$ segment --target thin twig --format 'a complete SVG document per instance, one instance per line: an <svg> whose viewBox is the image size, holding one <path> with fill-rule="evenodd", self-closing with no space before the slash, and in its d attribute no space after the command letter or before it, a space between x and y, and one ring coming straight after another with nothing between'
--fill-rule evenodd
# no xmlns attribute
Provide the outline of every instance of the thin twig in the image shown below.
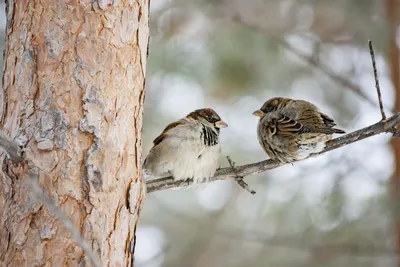
<svg viewBox="0 0 400 267"><path fill-rule="evenodd" d="M315 58L307 55L291 45L285 40L274 39L278 42L284 47L305 61L311 66L320 71L330 78L334 82L340 85L349 89L356 94L374 106L376 105L375 102L364 93L361 88L350 80L343 77L335 73L321 62L317 62Z"/></svg>
<svg viewBox="0 0 400 267"><path fill-rule="evenodd" d="M258 33L269 38L269 39L273 40L289 51L290 51L306 62L317 70L321 71L327 76L334 82L339 84L339 85L347 88L368 102L374 106L377 104L363 92L361 88L350 80L343 77L337 74L332 70L326 66L319 62L311 55L307 55L298 49L294 47L284 39L275 37L267 33L265 29L264 29L258 25L254 25L247 22L243 20L239 14L235 14L230 18L235 22L239 23L250 29L254 30Z"/></svg>
<svg viewBox="0 0 400 267"><path fill-rule="evenodd" d="M314 157L346 145L383 133L393 133L393 128L400 123L400 113L396 113L396 114L388 118L384 121L379 122L330 141L327 144L326 148L320 153L311 155L310 157ZM224 168L217 171L216 175L207 181L234 179L238 176L242 177L263 172L284 165L284 163L272 160L266 160L264 161L235 167L236 171L233 171L231 167ZM172 177L157 179L147 181L147 193L172 188L176 188L193 184L193 180L185 181L175 181Z"/></svg>
<svg viewBox="0 0 400 267"><path fill-rule="evenodd" d="M101 267L100 261L97 257L93 252L90 246L87 242L78 232L74 227L72 222L65 213L63 213L57 205L53 203L53 201L46 197L43 191L38 182L39 175L33 171L29 171L29 178L31 186L32 191L34 194L34 196L47 206L47 207L62 224L65 228L71 235L75 241L83 250L90 260L95 267Z"/></svg>
<svg viewBox="0 0 400 267"><path fill-rule="evenodd" d="M252 190L246 182L244 181L242 176L237 176L235 179L240 186L253 195L256 194L256 191ZM228 156L227 155L227 159L230 166L233 171L236 172L235 162Z"/></svg>
<svg viewBox="0 0 400 267"><path fill-rule="evenodd" d="M11 160L15 163L19 163L23 160L22 154L22 150L18 144L7 134L2 130L0 130L0 147L2 147L8 154Z"/></svg>
<svg viewBox="0 0 400 267"><path fill-rule="evenodd" d="M386 116L384 110L382 100L380 87L379 83L377 67L376 66L375 55L373 45L371 40L368 41L369 46L370 54L372 62L373 69L375 81L375 85L377 90L379 106L382 117L382 120L386 120Z"/></svg>

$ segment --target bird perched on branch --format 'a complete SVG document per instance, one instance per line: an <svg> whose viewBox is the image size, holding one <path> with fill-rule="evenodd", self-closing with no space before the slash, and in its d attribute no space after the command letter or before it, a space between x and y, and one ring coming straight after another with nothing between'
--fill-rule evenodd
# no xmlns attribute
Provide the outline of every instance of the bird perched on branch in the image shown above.
<svg viewBox="0 0 400 267"><path fill-rule="evenodd" d="M295 100L287 98L278 97L267 100L261 108L252 114L260 118L257 129L258 138L261 145L271 159L287 163L306 158L311 154L320 152L325 148L326 142L332 139L332 133L345 134L344 130L334 128L335 124L334 120L325 114L320 112L317 107L309 102L302 100Z"/></svg>
<svg viewBox="0 0 400 267"><path fill-rule="evenodd" d="M153 142L153 146L145 159L143 167L145 179L166 177L172 175L175 180L185 180L193 177L195 183L212 177L220 166L221 146L219 140L220 129L228 126L219 116L214 110L206 108L193 111L184 118L168 125L164 130Z"/></svg>

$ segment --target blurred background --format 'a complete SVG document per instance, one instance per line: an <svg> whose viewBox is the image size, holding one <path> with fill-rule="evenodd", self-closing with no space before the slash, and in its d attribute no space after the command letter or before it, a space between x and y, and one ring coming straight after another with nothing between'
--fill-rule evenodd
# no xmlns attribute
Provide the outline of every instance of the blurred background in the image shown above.
<svg viewBox="0 0 400 267"><path fill-rule="evenodd" d="M339 127L349 132L380 121L373 73L367 42L370 38L374 44L385 109L388 116L400 108L400 82L399 78L400 4L398 0L206 0L151 0L151 33L147 75L143 145L143 156L147 155L153 140L167 124L185 116L194 109L208 107L215 109L229 126L220 133L223 150L222 167L228 166L226 159L228 155L239 165L265 160L267 157L258 143L256 135L257 117L250 115L270 97L279 96L308 100L335 119ZM136 267L243 267L320 266L399 266L397 253L400 249L399 193L395 186L400 183L400 141L391 141L390 135L379 135L302 162L284 166L258 175L247 176L245 180L258 193L253 196L232 181L219 181L191 188L167 190L149 194L143 208L137 231ZM4 1L0 7L1 50L4 48Z"/></svg>

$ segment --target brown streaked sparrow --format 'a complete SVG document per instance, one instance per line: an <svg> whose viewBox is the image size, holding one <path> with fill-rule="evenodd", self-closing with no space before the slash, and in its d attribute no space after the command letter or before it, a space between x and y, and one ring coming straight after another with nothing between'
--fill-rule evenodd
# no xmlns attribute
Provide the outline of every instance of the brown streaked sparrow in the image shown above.
<svg viewBox="0 0 400 267"><path fill-rule="evenodd" d="M341 134L345 133L342 129L332 128L336 125L334 120L325 114L320 112L317 107L309 102L302 100L295 100L287 98L276 97L272 98L265 102L261 108L252 114L260 118L257 129L258 139L262 147L271 159L288 163L308 157L311 154L321 152L325 147L326 142L332 139L332 134L336 133Z"/></svg>
<svg viewBox="0 0 400 267"><path fill-rule="evenodd" d="M192 178L195 183L211 178L220 165L221 146L219 140L220 129L228 126L219 116L214 110L206 108L193 111L184 118L168 125L164 130L153 142L153 146L145 159L143 167L145 179L166 177L172 175L175 180L184 180Z"/></svg>

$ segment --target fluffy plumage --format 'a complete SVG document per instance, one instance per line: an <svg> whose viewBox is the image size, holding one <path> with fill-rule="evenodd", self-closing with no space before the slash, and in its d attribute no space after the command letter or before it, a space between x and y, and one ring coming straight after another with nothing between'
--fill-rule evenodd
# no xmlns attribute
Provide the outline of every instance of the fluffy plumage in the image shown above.
<svg viewBox="0 0 400 267"><path fill-rule="evenodd" d="M212 177L220 166L221 146L219 140L220 128L228 127L226 123L222 121L218 114L213 109L200 109L192 112L182 119L168 125L163 131L153 142L153 146L145 160L143 167L145 178L157 178L173 176L175 180L185 180L191 178L196 182Z"/></svg>
<svg viewBox="0 0 400 267"><path fill-rule="evenodd" d="M261 108L252 114L260 117L257 129L258 138L261 145L270 158L276 160L283 162L292 162L296 160L304 159L313 153L317 153L323 150L327 141L332 140L332 134L336 133L341 134L345 133L343 130L334 128L335 124L334 120L325 114L320 112L317 107L309 102L302 100L295 100L287 98L278 97L267 100Z"/></svg>

